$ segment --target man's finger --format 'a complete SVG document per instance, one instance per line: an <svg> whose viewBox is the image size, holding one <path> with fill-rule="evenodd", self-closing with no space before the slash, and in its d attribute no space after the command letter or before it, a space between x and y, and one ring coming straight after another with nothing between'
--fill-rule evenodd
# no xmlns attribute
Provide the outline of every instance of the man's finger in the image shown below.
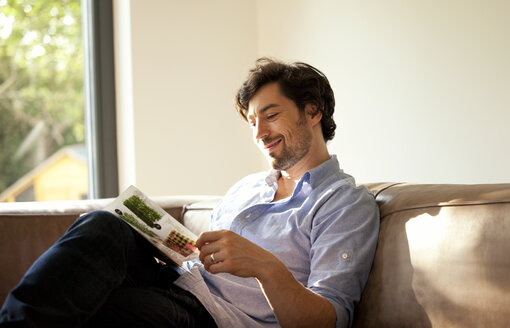
<svg viewBox="0 0 510 328"><path fill-rule="evenodd" d="M199 258L202 263L204 263L206 258L210 256L213 253L218 252L220 248L216 245L213 243L208 243L204 245L201 247L200 252Z"/></svg>
<svg viewBox="0 0 510 328"><path fill-rule="evenodd" d="M208 232L203 232L199 237L196 242L197 247L200 249L206 244L213 242L221 238L222 234L222 231L206 231Z"/></svg>

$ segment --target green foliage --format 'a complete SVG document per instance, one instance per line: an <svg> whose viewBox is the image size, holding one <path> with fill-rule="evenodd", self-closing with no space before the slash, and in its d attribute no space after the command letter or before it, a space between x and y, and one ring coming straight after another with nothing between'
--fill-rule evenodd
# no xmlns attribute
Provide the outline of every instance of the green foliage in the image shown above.
<svg viewBox="0 0 510 328"><path fill-rule="evenodd" d="M0 0L0 180L0 192L18 179L29 170L34 163L30 163L27 155L20 157L15 156L28 133L40 122L44 123L44 132L38 139L37 147L44 147L44 151L48 156L64 145L84 142L83 54L80 0Z"/></svg>
<svg viewBox="0 0 510 328"><path fill-rule="evenodd" d="M134 195L124 200L123 204L128 208L137 216L149 226L154 228L154 223L161 219L162 217L161 215L145 203L140 197Z"/></svg>
<svg viewBox="0 0 510 328"><path fill-rule="evenodd" d="M144 225L139 222L133 215L124 212L120 216L121 218L135 227L139 230L150 236L155 237L156 237L156 234L149 229Z"/></svg>

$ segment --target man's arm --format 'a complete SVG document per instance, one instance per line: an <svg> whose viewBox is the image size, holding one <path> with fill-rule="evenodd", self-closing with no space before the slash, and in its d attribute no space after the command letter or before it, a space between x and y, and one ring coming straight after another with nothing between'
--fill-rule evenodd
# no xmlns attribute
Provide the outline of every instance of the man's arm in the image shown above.
<svg viewBox="0 0 510 328"><path fill-rule="evenodd" d="M241 277L253 277L257 279L263 291L279 322L282 327L335 327L336 313L331 303L326 299L310 290L297 281L292 274L282 262L270 252L231 231L222 230L220 231L212 231L203 233L197 241L197 245L200 250L200 259L208 271L212 273L226 272ZM214 262L213 264L210 254L214 254Z"/></svg>

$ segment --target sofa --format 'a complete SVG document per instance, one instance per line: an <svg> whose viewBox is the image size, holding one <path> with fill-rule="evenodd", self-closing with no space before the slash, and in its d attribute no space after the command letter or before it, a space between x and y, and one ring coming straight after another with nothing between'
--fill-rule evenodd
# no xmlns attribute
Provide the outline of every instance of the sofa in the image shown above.
<svg viewBox="0 0 510 328"><path fill-rule="evenodd" d="M373 265L367 284L357 308L354 323L354 327L510 327L510 184L456 185L444 184L371 183L365 185L374 195L379 206L381 217L380 235ZM80 214L106 206L112 199L32 203L0 203L0 303L4 300L8 292L19 280L34 260L60 237ZM215 196L168 196L155 198L157 203L196 234L207 229L210 212L220 198Z"/></svg>

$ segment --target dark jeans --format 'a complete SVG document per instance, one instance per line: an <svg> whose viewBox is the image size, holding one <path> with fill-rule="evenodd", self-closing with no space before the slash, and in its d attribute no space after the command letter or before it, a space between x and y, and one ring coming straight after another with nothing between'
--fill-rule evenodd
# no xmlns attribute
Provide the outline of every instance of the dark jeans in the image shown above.
<svg viewBox="0 0 510 328"><path fill-rule="evenodd" d="M32 265L20 282L8 295L0 312L0 327L7 327L212 327L216 326L212 318L200 302L190 293L172 284L178 275L173 265L163 266L153 258L160 253L154 247L125 223L107 211L94 211L77 219L65 234Z"/></svg>

